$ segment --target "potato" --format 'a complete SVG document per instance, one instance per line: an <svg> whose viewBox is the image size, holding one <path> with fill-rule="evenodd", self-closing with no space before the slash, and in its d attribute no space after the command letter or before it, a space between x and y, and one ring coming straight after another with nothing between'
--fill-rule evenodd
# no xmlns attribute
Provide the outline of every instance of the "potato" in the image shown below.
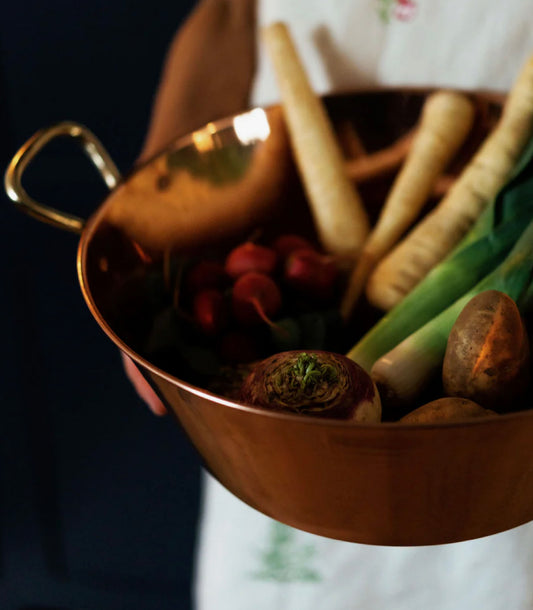
<svg viewBox="0 0 533 610"><path fill-rule="evenodd" d="M471 400L458 397L444 397L432 401L417 408L401 418L399 423L438 423L460 421L472 418L484 417L498 414L494 411L484 408Z"/></svg>
<svg viewBox="0 0 533 610"><path fill-rule="evenodd" d="M499 412L512 410L525 391L529 382L529 362L530 354L528 337L522 318L515 302L507 294L494 290L490 290L481 293L472 298L459 315L450 333L443 363L442 377L444 390L447 395L468 398L487 408L493 409Z"/></svg>

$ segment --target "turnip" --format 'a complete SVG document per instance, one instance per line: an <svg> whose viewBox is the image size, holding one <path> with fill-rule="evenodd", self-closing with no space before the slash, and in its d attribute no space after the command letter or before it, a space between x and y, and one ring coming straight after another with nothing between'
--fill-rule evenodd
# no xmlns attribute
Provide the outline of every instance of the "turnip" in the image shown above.
<svg viewBox="0 0 533 610"><path fill-rule="evenodd" d="M243 383L241 394L242 401L253 406L279 411L360 422L379 422L381 418L381 402L377 389L369 375L357 364L344 356L333 352L319 350L303 351L296 350L281 352L263 360L254 367Z"/></svg>

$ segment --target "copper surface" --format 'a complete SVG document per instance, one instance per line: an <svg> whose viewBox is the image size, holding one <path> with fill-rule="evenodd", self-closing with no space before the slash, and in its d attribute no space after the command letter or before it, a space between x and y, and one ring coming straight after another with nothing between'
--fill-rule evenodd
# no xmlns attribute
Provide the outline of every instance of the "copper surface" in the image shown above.
<svg viewBox="0 0 533 610"><path fill-rule="evenodd" d="M136 361L185 430L211 473L237 497L273 518L309 532L338 539L379 545L419 545L448 543L490 535L533 520L533 410L453 424L351 424L255 409L207 392L152 364L143 353L142 335L149 323L148 296L134 287L117 299L128 278L142 276L147 267L163 267L169 251L200 250L245 237L259 223L267 223L272 233L292 227L312 231L299 183L288 152L277 108L245 115L238 130L232 117L211 125L181 140L129 176L111 194L86 225L79 242L78 267L82 291L96 320L117 346ZM392 144L412 128L425 95L420 92L365 93L328 98L329 113L337 123L353 118L368 155ZM360 186L374 218L392 177L388 168L385 176ZM479 98L482 120L462 154L468 155L498 112L498 105ZM218 206L213 215L205 214L198 225L182 217L183 206L172 206L182 198L191 205ZM223 208L240 210L228 220ZM238 167L228 164L227 150Z"/></svg>

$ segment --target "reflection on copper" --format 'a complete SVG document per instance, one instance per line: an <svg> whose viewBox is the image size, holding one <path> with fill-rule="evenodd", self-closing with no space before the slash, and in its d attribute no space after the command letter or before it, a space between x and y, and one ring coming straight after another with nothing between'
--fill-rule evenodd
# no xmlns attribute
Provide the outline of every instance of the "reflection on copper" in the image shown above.
<svg viewBox="0 0 533 610"><path fill-rule="evenodd" d="M268 121L265 112L249 113L256 140L246 147L236 138L232 121L227 121L221 129L212 124L191 134L181 147L171 147L139 168L108 197L105 204L106 220L155 257L159 258L168 246L176 251L230 238L244 230L249 231L267 220L281 208L282 203L279 197L291 167L290 151L281 112L277 108L268 112ZM157 180L163 173L171 173L171 179L167 189L157 189ZM270 126L268 138L258 139L266 133L265 120Z"/></svg>
<svg viewBox="0 0 533 610"><path fill-rule="evenodd" d="M196 148L200 152L207 152L211 150L215 147L214 139L213 137L216 132L216 128L213 123L209 123L203 128L192 133L192 139Z"/></svg>
<svg viewBox="0 0 533 610"><path fill-rule="evenodd" d="M171 290L171 259L172 249L170 245L165 248L163 256L163 276L166 289L169 291Z"/></svg>
<svg viewBox="0 0 533 610"><path fill-rule="evenodd" d="M107 258L103 256L99 259L98 264L99 268L103 273L107 273L109 270L109 262Z"/></svg>
<svg viewBox="0 0 533 610"><path fill-rule="evenodd" d="M248 145L258 141L263 141L270 135L271 131L270 125L266 114L264 110L257 108L237 116L233 120L233 126L237 139L244 145Z"/></svg>
<svg viewBox="0 0 533 610"><path fill-rule="evenodd" d="M164 173L157 178L156 188L161 191L164 190L168 189L170 186L171 181L171 177L169 173Z"/></svg>
<svg viewBox="0 0 533 610"><path fill-rule="evenodd" d="M152 259L135 240L131 240L131 243L133 247L143 262L147 263L147 264L152 262Z"/></svg>
<svg viewBox="0 0 533 610"><path fill-rule="evenodd" d="M176 276L172 293L172 305L175 310L179 309L180 301L180 297L181 291L182 281L184 270L184 264L181 260L176 273Z"/></svg>

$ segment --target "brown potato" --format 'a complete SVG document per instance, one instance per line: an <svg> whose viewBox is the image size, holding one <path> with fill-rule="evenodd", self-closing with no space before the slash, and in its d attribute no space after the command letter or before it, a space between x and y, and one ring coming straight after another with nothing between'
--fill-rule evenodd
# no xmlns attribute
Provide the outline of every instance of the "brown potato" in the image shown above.
<svg viewBox="0 0 533 610"><path fill-rule="evenodd" d="M485 407L501 411L508 411L513 409L518 399L524 394L529 382L529 363L530 353L527 332L516 303L507 294L494 290L490 290L481 293L472 298L459 315L450 333L444 358L442 375L444 390L447 395L468 398Z"/></svg>
<svg viewBox="0 0 533 610"><path fill-rule="evenodd" d="M458 397L444 397L432 401L417 408L401 418L399 423L438 423L460 421L472 418L484 417L497 414L496 412L485 408L470 400Z"/></svg>

